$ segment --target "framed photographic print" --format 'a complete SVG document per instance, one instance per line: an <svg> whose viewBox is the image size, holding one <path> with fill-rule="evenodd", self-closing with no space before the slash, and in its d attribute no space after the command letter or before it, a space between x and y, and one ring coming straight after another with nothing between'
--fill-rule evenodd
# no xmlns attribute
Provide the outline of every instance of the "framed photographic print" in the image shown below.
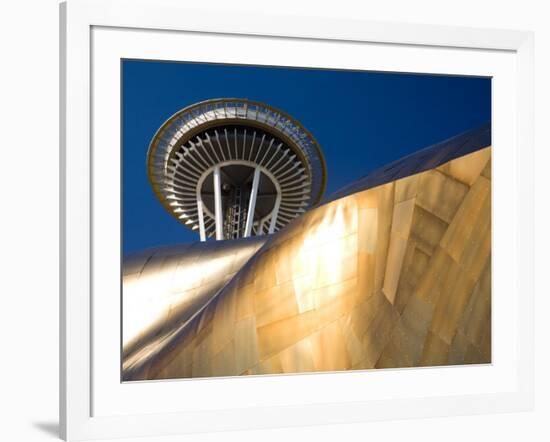
<svg viewBox="0 0 550 442"><path fill-rule="evenodd" d="M127 436L142 436L520 410L532 407L532 94L532 35L525 32L453 28L292 17L244 16L228 12L191 10L170 1L71 1L62 4L62 161L61 428L66 440Z"/></svg>

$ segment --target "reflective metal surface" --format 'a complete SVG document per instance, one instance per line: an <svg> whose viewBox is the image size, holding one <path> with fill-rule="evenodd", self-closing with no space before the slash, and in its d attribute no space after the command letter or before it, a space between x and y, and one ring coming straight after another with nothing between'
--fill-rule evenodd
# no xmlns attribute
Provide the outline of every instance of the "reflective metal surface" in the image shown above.
<svg viewBox="0 0 550 442"><path fill-rule="evenodd" d="M223 287L259 248L265 243L266 237L260 237L240 240L188 244L150 249L125 257L123 271L123 370L130 372L143 361L148 352L158 348L175 331L184 324Z"/></svg>
<svg viewBox="0 0 550 442"><path fill-rule="evenodd" d="M175 322L166 327L163 338L152 341L134 340L132 355L124 359L123 380L132 380L284 373L491 362L491 147L486 147L448 161L417 173L368 188L359 183L329 202L309 211L270 238L220 291L204 303L186 324ZM440 151L436 149L424 161L434 160ZM463 144L454 144L453 152L460 152Z"/></svg>
<svg viewBox="0 0 550 442"><path fill-rule="evenodd" d="M452 160L469 154L491 145L491 124L487 123L479 128L468 131L418 151L412 154L399 159L376 170L331 194L324 199L324 203L364 190L377 186L437 167Z"/></svg>

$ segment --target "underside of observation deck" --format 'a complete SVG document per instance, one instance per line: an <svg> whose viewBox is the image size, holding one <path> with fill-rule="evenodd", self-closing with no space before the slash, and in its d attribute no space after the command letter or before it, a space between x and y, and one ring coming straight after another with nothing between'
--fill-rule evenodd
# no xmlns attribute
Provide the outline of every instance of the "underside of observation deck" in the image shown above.
<svg viewBox="0 0 550 442"><path fill-rule="evenodd" d="M212 100L183 109L168 120L159 130L153 139L148 156L149 178L159 199L170 213L186 226L199 232L200 238L233 239L278 231L321 199L326 179L324 160L318 144L302 125L288 115L262 104L244 100Z"/></svg>

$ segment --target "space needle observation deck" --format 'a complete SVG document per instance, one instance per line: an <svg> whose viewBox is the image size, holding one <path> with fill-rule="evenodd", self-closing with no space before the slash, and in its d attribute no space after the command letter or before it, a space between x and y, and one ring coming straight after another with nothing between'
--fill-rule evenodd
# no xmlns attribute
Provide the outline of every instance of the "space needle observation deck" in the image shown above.
<svg viewBox="0 0 550 442"><path fill-rule="evenodd" d="M326 183L326 168L322 151L313 136L294 118L265 104L243 99L215 99L198 103L185 108L170 117L159 129L151 141L147 159L148 176L155 194L167 210L183 224L199 233L202 242L208 238L233 239L276 232L320 200L324 192Z"/></svg>

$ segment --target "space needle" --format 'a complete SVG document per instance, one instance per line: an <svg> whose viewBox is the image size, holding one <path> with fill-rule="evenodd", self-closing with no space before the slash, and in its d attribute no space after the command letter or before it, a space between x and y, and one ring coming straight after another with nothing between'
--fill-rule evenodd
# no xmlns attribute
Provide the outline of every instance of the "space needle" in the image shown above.
<svg viewBox="0 0 550 442"><path fill-rule="evenodd" d="M185 226L199 233L201 242L211 237L217 240L243 238L276 232L321 200L326 184L326 166L320 147L308 130L288 114L262 103L243 99L214 99L195 104L178 111L159 128L150 144L147 159L148 176L154 192L165 208Z"/></svg>

